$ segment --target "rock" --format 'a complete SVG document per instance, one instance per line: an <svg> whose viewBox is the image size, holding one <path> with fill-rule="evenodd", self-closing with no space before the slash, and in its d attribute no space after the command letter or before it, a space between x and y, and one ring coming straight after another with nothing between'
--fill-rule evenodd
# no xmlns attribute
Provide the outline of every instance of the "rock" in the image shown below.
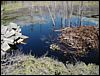
<svg viewBox="0 0 100 76"><path fill-rule="evenodd" d="M10 49L10 47L6 41L1 45L1 49L4 51L6 51Z"/></svg>
<svg viewBox="0 0 100 76"><path fill-rule="evenodd" d="M21 30L22 29L18 28L17 27L16 32L21 32Z"/></svg>
<svg viewBox="0 0 100 76"><path fill-rule="evenodd" d="M21 39L17 40L17 43L20 43L24 41L24 39Z"/></svg>
<svg viewBox="0 0 100 76"><path fill-rule="evenodd" d="M1 26L1 34L5 34L7 30L7 26Z"/></svg>
<svg viewBox="0 0 100 76"><path fill-rule="evenodd" d="M13 30L9 31L8 30L4 36L6 37L10 37L15 34L15 31Z"/></svg>
<svg viewBox="0 0 100 76"><path fill-rule="evenodd" d="M2 24L1 29L1 49L2 53L0 53L4 55L6 52L7 51L11 48L9 45L9 44L13 45L18 43L25 44L23 41L25 41L23 40L29 37L22 35L20 26L17 26L17 24L11 22L11 24L10 22L8 26L3 26Z"/></svg>
<svg viewBox="0 0 100 76"><path fill-rule="evenodd" d="M5 9L1 7L1 11L3 11Z"/></svg>
<svg viewBox="0 0 100 76"><path fill-rule="evenodd" d="M18 28L17 24L10 22L9 24L9 28L12 28L17 29Z"/></svg>
<svg viewBox="0 0 100 76"><path fill-rule="evenodd" d="M16 32L15 36L21 37L22 33Z"/></svg>
<svg viewBox="0 0 100 76"><path fill-rule="evenodd" d="M20 38L27 39L29 37L27 36L21 35Z"/></svg>
<svg viewBox="0 0 100 76"><path fill-rule="evenodd" d="M3 40L7 42L9 44L14 44L14 39L12 38L4 38Z"/></svg>
<svg viewBox="0 0 100 76"><path fill-rule="evenodd" d="M5 41L1 40L1 44Z"/></svg>
<svg viewBox="0 0 100 76"><path fill-rule="evenodd" d="M7 52L1 51L1 55L4 56L6 53Z"/></svg>
<svg viewBox="0 0 100 76"><path fill-rule="evenodd" d="M21 44L27 44L25 42L21 42Z"/></svg>
<svg viewBox="0 0 100 76"><path fill-rule="evenodd" d="M3 34L2 36L1 34L1 40L5 39L4 38Z"/></svg>
<svg viewBox="0 0 100 76"><path fill-rule="evenodd" d="M20 37L18 36L14 36L14 40L18 39Z"/></svg>

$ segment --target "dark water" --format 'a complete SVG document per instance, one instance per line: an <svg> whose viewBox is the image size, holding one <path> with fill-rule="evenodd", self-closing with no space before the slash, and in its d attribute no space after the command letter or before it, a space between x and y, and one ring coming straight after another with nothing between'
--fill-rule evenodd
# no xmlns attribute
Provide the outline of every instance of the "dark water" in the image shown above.
<svg viewBox="0 0 100 76"><path fill-rule="evenodd" d="M60 23L61 23L59 16L56 21L57 21L56 25L58 25L56 27L52 26L52 22L51 19L49 19L46 15L44 18L48 21L44 24L38 24L40 23L35 24L31 24L27 25L29 24L23 26L22 29L22 34L27 36L30 38L26 40L26 43L28 43L24 45L20 44L19 46L25 54L27 54L31 51L32 54L38 57L42 56L47 53L48 53L48 56L53 56L57 57L62 55L62 53L56 52L52 52L54 51L50 50L49 46L51 46L49 45L57 41L56 39L60 33L58 32L54 32L54 29L60 29L61 27Z"/></svg>
<svg viewBox="0 0 100 76"><path fill-rule="evenodd" d="M35 24L29 24L25 25L22 27L22 31L21 31L23 35L25 35L29 37L30 38L26 40L26 43L28 44L21 44L17 47L21 48L21 50L22 50L24 54L26 54L30 53L31 50L31 54L37 56L35 57L40 57L47 53L48 53L47 56L48 56L62 60L67 60L63 57L63 53L61 52L55 52L53 51L49 48L50 44L58 42L57 41L57 37L59 36L60 32L54 32L54 29L60 29L62 27L61 23L61 19L58 15L58 17L56 17L56 26L53 26L53 24L50 18L51 17L45 16L44 17L47 21L46 23L42 24L37 23ZM71 19L71 25L74 26L79 26L80 20L79 18L75 17ZM92 22L91 22L86 21L82 22L82 25L88 26L89 25L96 25L96 24ZM66 19L66 25L67 27L67 23L68 19Z"/></svg>

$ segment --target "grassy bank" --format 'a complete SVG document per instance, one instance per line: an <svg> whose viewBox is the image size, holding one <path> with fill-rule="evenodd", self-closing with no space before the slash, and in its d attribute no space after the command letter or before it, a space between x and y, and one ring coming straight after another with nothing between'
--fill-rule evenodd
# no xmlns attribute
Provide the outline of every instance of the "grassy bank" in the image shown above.
<svg viewBox="0 0 100 76"><path fill-rule="evenodd" d="M59 61L52 58L46 57L37 58L33 56L29 55L16 55L18 56L11 57L7 57L7 60L5 64L3 62L1 65L1 71L2 75L99 75L99 65L91 64L86 65L84 62L78 62L74 65L72 64L66 63L66 67L62 62L59 62Z"/></svg>

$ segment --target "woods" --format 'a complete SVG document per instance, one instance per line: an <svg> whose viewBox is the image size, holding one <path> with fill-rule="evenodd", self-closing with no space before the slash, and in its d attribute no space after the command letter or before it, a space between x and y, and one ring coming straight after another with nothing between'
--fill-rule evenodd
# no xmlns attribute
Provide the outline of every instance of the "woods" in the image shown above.
<svg viewBox="0 0 100 76"><path fill-rule="evenodd" d="M70 27L71 26L70 19L70 18L74 16L74 14L78 16L79 16L80 20L85 14L85 13L89 11L90 12L94 12L95 14L95 15L98 15L99 11L94 8L96 7L97 8L99 8L98 3L99 2L94 1L94 5L96 6L93 8L91 7L93 3L92 1L74 1L76 2L72 1L45 1L47 2L39 1L41 2L35 1L26 1L28 2L22 1L1 1L2 6L9 4L14 4L14 3L18 4L18 7L16 7L17 9L20 8L28 8L29 6L30 10L30 16L32 14L33 10L36 11L42 12L41 15L43 14L43 9L41 7L43 6L47 8L53 23L53 25L57 25L55 23L55 15L60 14L60 15L62 18L62 25L63 27L68 26ZM68 24L67 26L66 22L67 24L66 19L69 19ZM35 8L32 7L36 7L34 6L38 5L38 9L37 7ZM94 15L94 14L90 13L87 14L92 15ZM80 22L80 27L82 24L81 23L81 19Z"/></svg>

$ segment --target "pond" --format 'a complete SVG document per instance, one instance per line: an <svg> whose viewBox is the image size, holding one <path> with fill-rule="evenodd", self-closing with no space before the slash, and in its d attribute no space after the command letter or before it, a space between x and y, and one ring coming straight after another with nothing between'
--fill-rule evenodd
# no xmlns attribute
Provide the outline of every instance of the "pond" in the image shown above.
<svg viewBox="0 0 100 76"><path fill-rule="evenodd" d="M29 24L26 24L20 28L23 30L21 31L23 35L25 35L29 37L26 41L26 44L22 44L18 45L18 48L20 48L24 54L29 54L31 51L31 54L37 56L35 57L40 57L47 53L47 57L48 56L55 58L59 60L66 60L63 55L63 53L58 51L59 52L56 52L50 49L50 44L55 43L57 43L57 37L59 36L60 32L56 31L58 32L53 31L56 29L56 30L61 28L62 26L61 21L61 17L59 16L57 16L55 20L56 20L56 26L53 26L52 20L51 20L49 16L43 16L45 20L46 18L46 22L42 24L38 23L32 24L33 23ZM71 20L71 25L74 27L79 26L79 21L81 20L77 17L73 17ZM83 21L82 24L82 25L86 26L91 25L93 26L97 24L95 23L94 23L90 21L91 22L87 21ZM67 23L68 19L64 19L66 20L66 25L67 27Z"/></svg>
<svg viewBox="0 0 100 76"><path fill-rule="evenodd" d="M49 47L50 45L51 44L57 40L55 40L59 34L59 32L54 32L54 28L55 29L60 29L60 20L58 17L57 22L57 27L55 28L52 26L52 21L47 17L43 17L46 18L48 21L46 23L42 24L37 23L35 24L28 24L23 26L22 29L22 34L23 34L29 37L30 38L26 40L26 43L28 43L24 45L20 44L19 47L22 48L22 52L23 50L25 54L29 53L31 50L32 55L33 53L34 55L39 57L43 55L48 52L51 56L52 55L54 54L55 56L59 55L55 52L50 51ZM53 54L50 54L51 53Z"/></svg>

